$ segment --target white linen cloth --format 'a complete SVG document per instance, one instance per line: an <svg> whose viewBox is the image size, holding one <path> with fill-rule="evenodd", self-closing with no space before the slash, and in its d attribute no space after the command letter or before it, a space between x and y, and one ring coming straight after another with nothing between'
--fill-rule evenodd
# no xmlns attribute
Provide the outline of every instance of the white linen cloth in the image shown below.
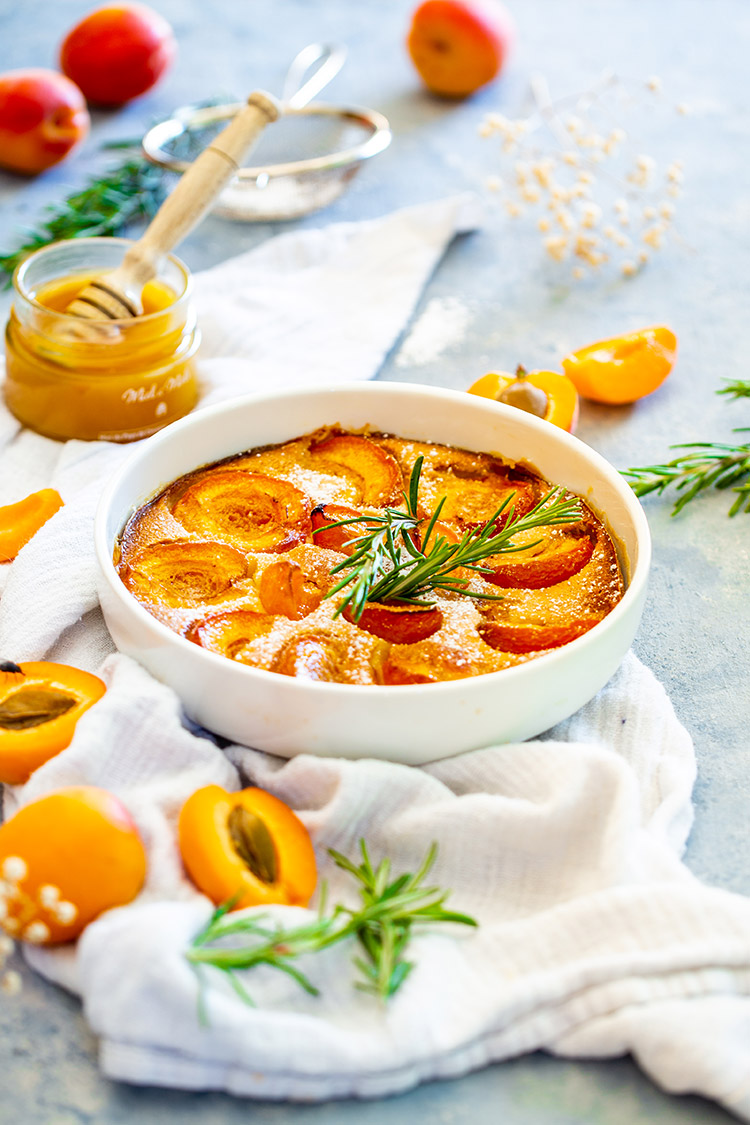
<svg viewBox="0 0 750 1125"><path fill-rule="evenodd" d="M5 571L5 592L0 605L0 654L17 659L55 658L101 672L109 691L80 721L71 746L5 797L5 814L49 791L69 784L98 784L121 796L135 818L149 854L148 883L138 900L91 923L76 948L26 951L37 970L81 994L88 1020L100 1039L100 1064L107 1075L130 1082L230 1092L260 1098L315 1099L384 1095L539 1048L564 1056L605 1057L630 1052L664 1089L708 1095L750 1122L750 900L701 885L679 860L689 831L695 763L692 745L658 682L632 655L593 701L541 740L480 750L419 769L382 762L299 757L287 762L238 745L223 750L183 722L175 694L113 648L96 605L91 523L100 487L127 450L98 443L59 445L26 432L0 411L0 504L50 484L61 491L66 503ZM396 869L414 870L433 839L440 846L433 881L453 891L449 906L476 916L481 928L436 927L413 941L414 972L387 1006L353 989L352 946L343 944L300 962L322 993L310 998L285 976L262 967L245 978L258 1007L246 1007L216 970L207 969L209 1026L198 1022L197 982L183 952L212 909L184 876L174 834L179 808L190 793L209 782L232 788L258 784L296 808L311 834L332 902L347 896L347 878L326 859L329 846L355 857L358 838L365 836L374 859L389 854ZM198 279L199 312L207 330L209 402L262 384L371 377L404 324L427 276L455 231L472 224L464 200L451 200L368 223L286 235ZM340 339L335 333L365 298L378 308ZM309 915L299 908L275 908L289 925ZM279 294L295 290L283 320L277 316ZM239 363L229 354L241 345L254 349ZM231 309L218 296L226 285L233 295ZM335 309L324 293L338 293Z"/></svg>

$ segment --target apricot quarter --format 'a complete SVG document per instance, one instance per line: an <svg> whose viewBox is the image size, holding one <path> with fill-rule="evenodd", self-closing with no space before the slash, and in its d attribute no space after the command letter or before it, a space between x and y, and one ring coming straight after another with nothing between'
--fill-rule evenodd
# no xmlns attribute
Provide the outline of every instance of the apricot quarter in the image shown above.
<svg viewBox="0 0 750 1125"><path fill-rule="evenodd" d="M671 372L677 356L677 338L671 330L664 326L654 326L620 337L600 341L570 354L563 361L563 368L581 396L592 401L615 405L632 403L656 390Z"/></svg>
<svg viewBox="0 0 750 1125"><path fill-rule="evenodd" d="M0 563L11 561L45 523L64 505L58 492L53 489L44 489L29 495L13 504L0 507Z"/></svg>

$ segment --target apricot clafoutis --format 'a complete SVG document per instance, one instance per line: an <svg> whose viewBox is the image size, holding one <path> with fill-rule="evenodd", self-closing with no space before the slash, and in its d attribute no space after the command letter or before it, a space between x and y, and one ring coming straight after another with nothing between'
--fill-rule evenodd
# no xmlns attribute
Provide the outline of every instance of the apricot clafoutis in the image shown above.
<svg viewBox="0 0 750 1125"><path fill-rule="evenodd" d="M497 672L568 644L598 624L622 598L624 583L614 544L602 522L582 500L552 486L530 467L495 455L410 440L377 432L346 432L334 426L274 446L255 449L199 469L171 483L130 518L116 547L115 563L124 584L153 616L194 644L242 664L301 679L348 684L397 685L432 683ZM480 559L474 546L484 542Z"/></svg>

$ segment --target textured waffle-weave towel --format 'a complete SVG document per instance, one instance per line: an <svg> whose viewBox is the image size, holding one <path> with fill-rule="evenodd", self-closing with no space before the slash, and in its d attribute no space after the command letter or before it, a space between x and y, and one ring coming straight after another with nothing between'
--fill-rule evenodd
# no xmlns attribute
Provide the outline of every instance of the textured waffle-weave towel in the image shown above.
<svg viewBox="0 0 750 1125"><path fill-rule="evenodd" d="M82 719L70 747L5 798L5 814L51 789L78 782L104 786L121 796L135 816L149 853L148 884L137 902L94 921L75 949L28 951L37 969L81 994L108 1075L137 1083L224 1090L260 1098L379 1096L538 1048L579 1058L632 1053L654 1079L669 1091L699 1091L750 1121L750 901L705 887L679 861L690 825L693 749L658 682L632 655L593 701L545 738L519 745L492 747L418 769L382 762L300 758L285 762L241 746L223 750L183 724L176 695L113 649L97 607L91 525L100 487L128 450L101 444L54 443L22 430L0 411L0 504L52 484L67 502L2 575L6 590L0 606L0 652L21 660L46 657L101 671L110 690ZM329 846L354 856L358 838L365 835L374 858L388 853L396 867L413 870L432 840L440 845L434 880L453 891L450 905L477 916L478 932L447 928L418 936L412 947L417 968L387 1007L353 989L352 947L341 945L301 964L321 992L309 998L283 975L260 969L245 981L258 1006L246 1007L217 972L207 972L209 1026L198 1021L196 979L183 954L211 908L184 876L175 841L175 820L186 796L208 782L232 788L251 783L265 787L297 809L311 832L332 900L346 894L342 875L326 859ZM368 223L289 234L198 278L196 298L205 333L204 370L209 402L261 387L370 378L401 331L427 278L453 234L473 222L466 200L449 200ZM279 911L287 922L306 913L289 908Z"/></svg>

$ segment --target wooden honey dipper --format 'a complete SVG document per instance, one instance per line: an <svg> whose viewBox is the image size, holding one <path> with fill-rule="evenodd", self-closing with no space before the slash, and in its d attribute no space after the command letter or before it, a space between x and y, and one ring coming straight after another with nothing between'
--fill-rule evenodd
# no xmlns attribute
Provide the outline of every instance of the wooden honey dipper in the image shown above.
<svg viewBox="0 0 750 1125"><path fill-rule="evenodd" d="M128 249L120 266L108 273L91 281L64 310L70 315L93 321L128 319L140 315L143 311L141 296L145 284L156 275L162 257L172 249L200 222L223 187L239 169L252 144L267 124L279 116L279 105L272 96L262 91L255 91L249 97L246 105L193 163L161 206L141 238Z"/></svg>

